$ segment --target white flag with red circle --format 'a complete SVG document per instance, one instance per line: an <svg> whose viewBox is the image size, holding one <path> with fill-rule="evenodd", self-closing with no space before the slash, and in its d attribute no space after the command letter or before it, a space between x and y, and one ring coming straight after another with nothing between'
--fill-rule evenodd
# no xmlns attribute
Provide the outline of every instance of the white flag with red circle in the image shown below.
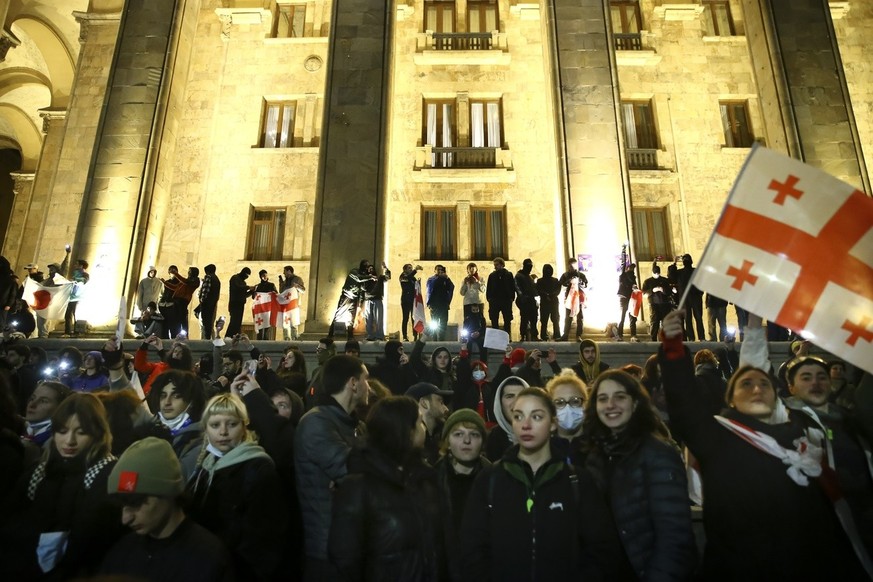
<svg viewBox="0 0 873 582"><path fill-rule="evenodd" d="M766 148L755 146L737 178L719 221L694 274L693 284L762 317L799 333L821 347L863 369L873 372L873 198L818 169Z"/></svg>
<svg viewBox="0 0 873 582"><path fill-rule="evenodd" d="M53 280L58 285L50 286L45 286L29 277L26 278L22 298L36 314L45 319L50 320L64 319L67 306L73 290L73 283L56 273Z"/></svg>

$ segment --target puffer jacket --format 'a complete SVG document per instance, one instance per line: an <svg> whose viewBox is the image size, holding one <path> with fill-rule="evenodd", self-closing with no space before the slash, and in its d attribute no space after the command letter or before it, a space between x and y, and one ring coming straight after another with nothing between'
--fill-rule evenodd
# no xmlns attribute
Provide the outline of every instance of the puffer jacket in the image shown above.
<svg viewBox="0 0 873 582"><path fill-rule="evenodd" d="M425 465L402 468L382 453L372 448L364 448L353 453L349 460L349 475L340 482L334 499L328 548L330 559L347 581L422 582L436 582L445 579L440 512L434 472Z"/></svg>
<svg viewBox="0 0 873 582"><path fill-rule="evenodd" d="M333 398L329 398L330 403L316 406L302 417L296 431L294 449L295 474L304 527L306 556L326 561L333 495L330 484L346 476L348 458L354 446L363 444L364 425L345 412Z"/></svg>
<svg viewBox="0 0 873 582"><path fill-rule="evenodd" d="M605 501L588 470L568 467L556 454L533 476L529 465L518 458L517 444L496 464L484 469L476 479L467 504L460 535L461 571L464 580L471 582L488 582L596 580L625 579L626 563Z"/></svg>
<svg viewBox="0 0 873 582"><path fill-rule="evenodd" d="M677 450L670 445L647 434L641 439L618 438L598 443L586 458L586 466L594 475L602 491L606 493L625 552L638 578L642 580L676 581L689 580L695 569L697 561L684 466Z"/></svg>

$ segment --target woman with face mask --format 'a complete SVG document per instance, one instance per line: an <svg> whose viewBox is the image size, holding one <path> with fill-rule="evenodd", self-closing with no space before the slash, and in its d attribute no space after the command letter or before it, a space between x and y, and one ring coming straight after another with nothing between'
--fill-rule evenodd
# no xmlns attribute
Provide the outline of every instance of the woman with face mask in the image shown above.
<svg viewBox="0 0 873 582"><path fill-rule="evenodd" d="M580 450L582 446L582 442L584 407L586 400L586 386L571 369L570 371L555 376L549 381L545 388L554 402L557 412L557 421L558 427L553 439L553 443L567 463L578 464L582 457Z"/></svg>
<svg viewBox="0 0 873 582"><path fill-rule="evenodd" d="M486 423L489 428L495 424L493 413L494 390L491 383L487 380L488 368L484 361L471 359L466 343L462 342L457 365L457 379L452 403L456 411L465 408L475 410Z"/></svg>
<svg viewBox="0 0 873 582"><path fill-rule="evenodd" d="M636 378L620 370L609 370L599 375L592 387L590 397L584 409L583 430L586 436L587 454L585 465L595 476L601 489L606 493L626 555L638 579L645 580L689 580L697 563L684 465L679 452L671 441L669 433L657 414L644 387Z"/></svg>
<svg viewBox="0 0 873 582"><path fill-rule="evenodd" d="M232 555L237 579L258 580L278 580L287 550L287 507L284 501L285 496L273 461L262 447L256 443L255 436L248 428L249 419L246 407L237 394L223 393L210 399L203 413L204 443L194 474L188 482L187 490L192 500L188 510L189 517L219 537Z"/></svg>

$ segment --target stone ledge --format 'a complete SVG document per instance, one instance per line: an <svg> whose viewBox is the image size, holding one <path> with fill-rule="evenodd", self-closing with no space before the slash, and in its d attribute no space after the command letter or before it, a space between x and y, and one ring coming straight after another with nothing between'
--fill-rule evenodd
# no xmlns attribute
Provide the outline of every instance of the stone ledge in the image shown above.
<svg viewBox="0 0 873 582"><path fill-rule="evenodd" d="M460 50L456 51L442 50L426 50L414 54L413 60L416 65L484 65L507 66L511 63L510 53L499 50Z"/></svg>
<svg viewBox="0 0 873 582"><path fill-rule="evenodd" d="M657 54L654 50L615 50L617 66L653 66L658 64L662 61L662 56Z"/></svg>
<svg viewBox="0 0 873 582"><path fill-rule="evenodd" d="M412 181L422 183L516 183L516 172L510 168L496 168L444 169L422 168L412 171Z"/></svg>

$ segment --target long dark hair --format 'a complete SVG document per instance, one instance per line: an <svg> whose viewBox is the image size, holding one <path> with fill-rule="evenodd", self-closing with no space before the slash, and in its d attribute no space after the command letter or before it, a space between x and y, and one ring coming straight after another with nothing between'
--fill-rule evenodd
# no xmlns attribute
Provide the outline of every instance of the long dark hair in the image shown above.
<svg viewBox="0 0 873 582"><path fill-rule="evenodd" d="M586 403L583 424L583 433L595 440L606 439L611 437L613 431L602 423L597 413L597 398L600 387L604 381L611 380L621 385L636 404L635 408L628 423L623 432L628 438L636 440L648 435L667 441L671 440L669 431L661 420L653 406L649 393L638 379L621 370L607 370L599 375L591 387L590 396Z"/></svg>
<svg viewBox="0 0 873 582"><path fill-rule="evenodd" d="M389 457L398 464L403 465L416 458L412 443L412 436L419 419L418 405L412 398L405 396L388 396L376 402L369 411L366 422L368 434L368 442L370 446Z"/></svg>
<svg viewBox="0 0 873 582"><path fill-rule="evenodd" d="M174 386L174 390L183 400L189 404L188 413L193 422L200 421L205 405L205 396L202 382L194 373L180 370L167 370L156 377L153 382L147 400L150 409L156 413L160 410L160 400L163 389L171 382Z"/></svg>

